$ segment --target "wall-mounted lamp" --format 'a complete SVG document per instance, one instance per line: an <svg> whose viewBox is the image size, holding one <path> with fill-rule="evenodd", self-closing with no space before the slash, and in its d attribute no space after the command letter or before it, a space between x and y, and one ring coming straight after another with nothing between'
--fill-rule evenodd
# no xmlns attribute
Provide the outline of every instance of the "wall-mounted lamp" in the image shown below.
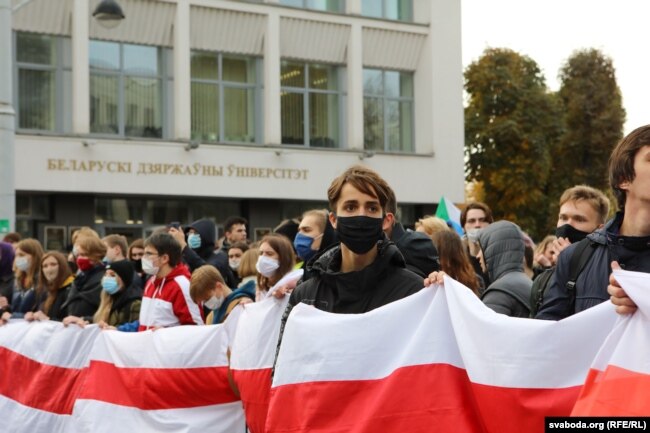
<svg viewBox="0 0 650 433"><path fill-rule="evenodd" d="M115 28L125 17L121 7L115 0L102 0L97 6L92 15L102 27L109 29Z"/></svg>
<svg viewBox="0 0 650 433"><path fill-rule="evenodd" d="M92 146L96 144L96 142L91 140L84 140L83 139L82 144L84 147L88 147Z"/></svg>
<svg viewBox="0 0 650 433"><path fill-rule="evenodd" d="M197 141L190 141L185 145L184 149L187 151L189 151L193 149L197 149L199 147L200 143Z"/></svg>

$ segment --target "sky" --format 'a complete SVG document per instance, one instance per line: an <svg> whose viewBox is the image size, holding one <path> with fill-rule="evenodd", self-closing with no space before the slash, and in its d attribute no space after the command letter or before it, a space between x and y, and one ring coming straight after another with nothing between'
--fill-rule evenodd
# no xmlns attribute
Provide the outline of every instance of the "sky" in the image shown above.
<svg viewBox="0 0 650 433"><path fill-rule="evenodd" d="M486 48L508 48L528 56L537 62L546 78L547 85L552 91L559 88L558 73L561 67L575 50L594 47L611 58L616 71L616 78L623 97L623 104L627 114L624 130L625 135L640 126L650 123L650 60L647 31L650 14L650 0L460 0L462 11L462 49L463 69L479 58Z"/></svg>

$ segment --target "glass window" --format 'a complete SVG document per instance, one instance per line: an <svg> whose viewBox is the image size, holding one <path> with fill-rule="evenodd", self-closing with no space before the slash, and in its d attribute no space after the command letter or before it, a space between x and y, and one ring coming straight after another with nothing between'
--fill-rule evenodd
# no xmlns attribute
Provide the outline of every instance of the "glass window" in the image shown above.
<svg viewBox="0 0 650 433"><path fill-rule="evenodd" d="M133 224L134 223L142 224L143 216L144 213L142 200L137 199L95 198L95 222L100 220L104 223Z"/></svg>
<svg viewBox="0 0 650 433"><path fill-rule="evenodd" d="M21 129L45 131L62 131L64 114L69 112L63 108L64 100L65 76L63 49L63 38L47 35L17 32L15 40L16 61L15 68L16 86L17 128Z"/></svg>
<svg viewBox="0 0 650 433"><path fill-rule="evenodd" d="M256 141L256 109L260 93L257 75L257 58L228 56L217 53L193 52L191 66L192 81L191 86L191 107L192 139L204 142L224 142L251 143Z"/></svg>
<svg viewBox="0 0 650 433"><path fill-rule="evenodd" d="M187 207L185 202L178 200L146 200L145 220L150 224L162 225L167 224L173 221L185 221L187 218Z"/></svg>
<svg viewBox="0 0 650 433"><path fill-rule="evenodd" d="M414 152L413 130L414 126L413 109L413 74L402 72L364 69L364 144L366 149L371 150L401 152Z"/></svg>
<svg viewBox="0 0 650 433"><path fill-rule="evenodd" d="M312 9L324 11L335 12L344 12L344 0L280 0L280 4L293 7L300 8Z"/></svg>
<svg viewBox="0 0 650 433"><path fill-rule="evenodd" d="M100 41L90 41L89 58L91 71L90 80L90 129L92 133L110 134L137 137L163 138L163 127L162 102L163 98L161 49L155 47Z"/></svg>
<svg viewBox="0 0 650 433"><path fill-rule="evenodd" d="M413 0L362 0L362 15L364 16L394 20L408 21L412 21L412 16Z"/></svg>
<svg viewBox="0 0 650 433"><path fill-rule="evenodd" d="M342 100L339 88L338 71L337 66L316 64L305 64L288 61L283 61L281 65L281 110L282 144L296 144L313 147L323 147L336 148L340 147L340 129L339 125L340 107Z"/></svg>

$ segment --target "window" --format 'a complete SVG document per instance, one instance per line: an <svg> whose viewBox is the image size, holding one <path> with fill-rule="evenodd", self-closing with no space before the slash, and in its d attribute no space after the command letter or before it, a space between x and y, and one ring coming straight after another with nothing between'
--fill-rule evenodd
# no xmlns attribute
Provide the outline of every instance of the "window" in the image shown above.
<svg viewBox="0 0 650 433"><path fill-rule="evenodd" d="M65 64L65 72L69 78L70 70L69 40L53 36L31 33L17 32L16 37L16 52L17 102L17 128L25 130L52 131L64 131L62 113L70 111L62 108L64 101L64 88L69 90L69 86L63 86Z"/></svg>
<svg viewBox="0 0 650 433"><path fill-rule="evenodd" d="M90 41L89 51L90 69L90 129L92 133L121 135L122 136L163 138L162 98L163 100L161 49L154 47L99 41Z"/></svg>
<svg viewBox="0 0 650 433"><path fill-rule="evenodd" d="M336 148L340 147L339 114L340 116L341 93L339 89L339 68L330 65L306 64L283 61L281 65L281 110L282 144L298 144L313 147L321 147Z"/></svg>
<svg viewBox="0 0 650 433"><path fill-rule="evenodd" d="M413 139L413 74L409 73L368 69L364 69L364 145L366 149L373 150L399 152L414 152Z"/></svg>
<svg viewBox="0 0 650 433"><path fill-rule="evenodd" d="M413 17L412 9L413 1L411 0L362 0L362 15L364 16L394 20L407 21L412 21Z"/></svg>
<svg viewBox="0 0 650 433"><path fill-rule="evenodd" d="M312 9L324 11L335 12L344 12L344 0L280 0L280 4L285 6L289 6L299 8Z"/></svg>
<svg viewBox="0 0 650 433"><path fill-rule="evenodd" d="M191 63L191 117L192 139L204 142L223 142L252 143L256 141L256 111L259 107L258 60L250 57L238 57L206 52L192 52Z"/></svg>

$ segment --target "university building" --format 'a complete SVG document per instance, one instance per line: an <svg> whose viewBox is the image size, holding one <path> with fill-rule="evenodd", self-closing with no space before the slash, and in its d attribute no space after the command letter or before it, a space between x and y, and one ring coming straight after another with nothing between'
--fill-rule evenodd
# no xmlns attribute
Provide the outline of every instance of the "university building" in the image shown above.
<svg viewBox="0 0 650 433"><path fill-rule="evenodd" d="M402 220L407 226L432 210L443 195L455 202L463 202L464 182L460 2L447 0L118 0L127 17L114 29L103 28L90 16L99 0L33 0L12 13L14 66L16 230L46 242L46 249L63 247L75 226L90 225L101 234L122 233L131 238L145 236L156 227L174 221L185 223L207 216L219 223L232 214L247 217L251 240L284 219L298 216L306 209L327 206L326 191L332 179L353 164L364 164L378 171L396 191ZM25 0L13 0L14 7Z"/></svg>

